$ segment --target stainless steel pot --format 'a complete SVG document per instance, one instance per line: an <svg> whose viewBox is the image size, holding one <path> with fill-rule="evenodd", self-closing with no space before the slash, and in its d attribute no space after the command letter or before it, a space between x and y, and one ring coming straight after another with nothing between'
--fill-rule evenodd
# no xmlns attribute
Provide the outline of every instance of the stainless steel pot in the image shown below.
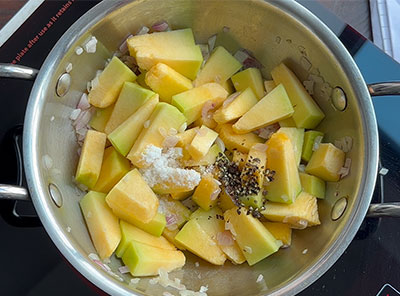
<svg viewBox="0 0 400 296"><path fill-rule="evenodd" d="M342 254L353 238L369 209L375 216L383 206L376 205L369 208L378 169L378 132L370 95L363 79L353 60L342 44L330 30L310 12L294 1L278 1L244 0L240 1L218 0L139 0L131 2L110 0L101 2L78 20L61 38L48 56L38 74L30 96L25 118L23 140L23 152L26 177L34 206L46 230L58 248L74 267L88 279L107 293L114 295L161 295L165 288L149 284L147 279L143 279L136 288L129 286L130 277L126 275L114 276L102 269L89 258L88 254L95 252L86 228L78 203L83 194L72 181L78 157L76 141L69 117L88 81L94 77L96 70L103 68L105 60L130 32L134 32L142 25L148 25L160 20L167 20L173 28L192 27L198 42L206 42L209 37L227 25L241 46L251 50L265 66L264 75L270 77L269 70L282 61L286 61L303 81L311 73L324 80L316 84L314 97L326 114L326 118L319 127L326 135L326 141L331 142L346 135L353 139L353 147L346 155L352 159L351 174L337 183L328 184L326 198L318 204L322 225L293 233L293 246L277 253L251 268L245 265L236 266L229 264L218 268L201 261L200 267L195 267L194 262L200 260L190 255L183 270L172 273L170 278L179 277L188 289L198 290L201 285L209 285L208 295L295 295L319 278ZM100 41L95 54L75 55L75 48L92 35ZM27 199L27 191L22 188L3 185L0 189L0 198ZM345 110L339 112L331 103L337 99L346 99ZM34 76L34 71L18 68L19 76L27 78ZM122 262L113 257L110 266L115 273ZM0 75L8 75L16 69L0 67ZM256 284L256 278L262 273L266 284ZM64 73L67 63L72 63L73 68L69 75ZM371 86L371 91L382 93L381 85ZM49 156L54 161L51 169L45 159ZM399 85L390 91L399 93ZM392 215L399 216L398 208ZM330 96L330 90L339 87Z"/></svg>

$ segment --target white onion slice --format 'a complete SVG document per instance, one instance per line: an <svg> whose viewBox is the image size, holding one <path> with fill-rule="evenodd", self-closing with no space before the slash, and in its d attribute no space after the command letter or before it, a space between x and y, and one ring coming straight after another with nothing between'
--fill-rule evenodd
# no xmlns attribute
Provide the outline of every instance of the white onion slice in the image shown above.
<svg viewBox="0 0 400 296"><path fill-rule="evenodd" d="M169 26L167 22L163 21L158 23L157 23L153 25L152 25L151 29L153 30L151 31L158 32L163 32L168 30Z"/></svg>
<svg viewBox="0 0 400 296"><path fill-rule="evenodd" d="M222 232L218 232L216 237L217 239L218 245L223 246L230 246L234 244L234 241L231 232L227 230L226 230Z"/></svg>
<svg viewBox="0 0 400 296"><path fill-rule="evenodd" d="M122 266L118 268L118 271L122 274L130 273L129 272L129 267L127 266Z"/></svg>
<svg viewBox="0 0 400 296"><path fill-rule="evenodd" d="M81 109L82 110L86 110L90 108L91 106L89 102L88 101L88 97L86 93L83 93L78 103L77 108Z"/></svg>
<svg viewBox="0 0 400 296"><path fill-rule="evenodd" d="M236 92L232 94L224 101L222 106L225 107L227 106L238 97L241 93L242 92Z"/></svg>

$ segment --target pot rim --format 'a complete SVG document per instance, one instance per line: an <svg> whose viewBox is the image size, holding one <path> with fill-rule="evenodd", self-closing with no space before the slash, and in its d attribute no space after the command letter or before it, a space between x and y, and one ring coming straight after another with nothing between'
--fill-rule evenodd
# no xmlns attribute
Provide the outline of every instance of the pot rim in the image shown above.
<svg viewBox="0 0 400 296"><path fill-rule="evenodd" d="M23 153L26 178L35 208L47 232L56 246L71 264L90 281L107 293L114 295L138 295L134 291L123 286L115 279L105 276L103 271L95 267L89 262L89 258L78 252L69 241L62 228L57 222L46 202L47 194L46 188L41 186L38 130L42 111L45 104L45 96L48 86L48 82L52 80L57 65L73 43L89 29L108 14L128 2L123 0L105 0L96 5L76 21L63 35L50 52L40 70L33 87L30 95L25 117L23 137ZM300 292L315 281L332 266L343 253L353 239L367 212L374 190L378 167L378 132L375 114L370 96L364 80L352 57L334 33L320 20L313 14L295 1L275 0L271 4L295 18L306 26L321 39L339 61L341 66L353 87L355 95L359 98L364 137L366 145L364 159L364 174L356 202L352 208L351 214L342 231L317 262L312 265L300 275L290 281L284 286L270 291L268 295L293 295Z"/></svg>

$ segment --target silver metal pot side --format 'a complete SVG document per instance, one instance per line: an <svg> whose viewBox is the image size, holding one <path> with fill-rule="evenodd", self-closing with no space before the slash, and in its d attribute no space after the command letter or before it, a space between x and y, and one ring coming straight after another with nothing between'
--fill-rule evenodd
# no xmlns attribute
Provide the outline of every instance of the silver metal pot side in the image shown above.
<svg viewBox="0 0 400 296"><path fill-rule="evenodd" d="M132 2L105 0L86 13L65 33L52 50L41 68L31 93L24 123L23 147L25 171L31 197L41 221L55 244L62 253L75 268L94 284L111 295L139 295L144 291L149 294L160 293L162 289L147 284L145 279L137 291L128 286L128 276L124 283L103 271L86 256L94 250L81 215L78 202L83 193L77 191L71 179L74 174L77 159L75 138L69 121L69 116L86 84L103 65L107 53L116 49L127 34L136 30L143 24L148 25L162 19L166 20L175 28L192 27L198 40L205 42L209 36L228 26L241 45L253 51L265 66L264 75L269 76L268 71L284 59L303 80L309 74L300 63L305 58L332 87L339 86L345 91L349 105L344 112L336 111L321 93L314 96L327 116L319 128L326 133L326 141L333 141L339 137L348 136L353 138L353 149L348 154L352 159L351 174L337 184L328 184L327 199L320 202L321 226L294 232L292 248L281 251L253 267L227 265L219 268L202 263L201 269L193 267L194 257L188 256L188 265L176 274L188 288L197 289L202 285L209 284L209 295L295 295L316 280L333 264L350 244L367 212L373 192L378 168L378 136L376 120L368 89L352 58L336 36L314 15L294 1L273 1L268 3L260 0L231 1L227 0L163 0L140 0ZM87 55L84 64L78 62L73 50L91 33L106 47L92 56ZM72 81L69 92L61 98L55 94L57 79L65 70L65 64L73 60ZM346 211L340 219L333 222L329 215L336 201L344 196L349 200ZM50 198L49 184L55 184L62 196L63 202L61 207L55 205ZM53 169L43 168L43 158L46 154L52 157L54 164ZM258 285L254 282L260 273L264 275L266 286ZM112 258L111 268L115 271L120 263L118 259ZM200 270L202 277L201 281L197 276ZM52 116L56 118L53 123L49 120ZM301 254L306 247L309 253Z"/></svg>

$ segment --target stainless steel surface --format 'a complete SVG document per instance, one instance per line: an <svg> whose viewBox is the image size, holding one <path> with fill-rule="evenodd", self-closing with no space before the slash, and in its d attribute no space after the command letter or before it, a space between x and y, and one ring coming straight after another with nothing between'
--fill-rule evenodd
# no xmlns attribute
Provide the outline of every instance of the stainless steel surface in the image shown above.
<svg viewBox="0 0 400 296"><path fill-rule="evenodd" d="M39 71L35 69L29 67L11 64L8 64L0 63L0 77L11 78L18 78L32 80L36 77Z"/></svg>
<svg viewBox="0 0 400 296"><path fill-rule="evenodd" d="M63 204L63 198L62 194L56 185L52 183L50 183L48 188L50 196L55 205L60 208Z"/></svg>
<svg viewBox="0 0 400 296"><path fill-rule="evenodd" d="M30 201L29 193L27 189L23 187L12 185L0 184L0 200L13 200Z"/></svg>
<svg viewBox="0 0 400 296"><path fill-rule="evenodd" d="M371 95L372 96L376 96L395 95L400 95L400 82L386 82L384 83L380 83L368 84L368 89Z"/></svg>
<svg viewBox="0 0 400 296"><path fill-rule="evenodd" d="M358 229L368 209L376 179L378 163L378 141L376 120L369 94L364 81L352 58L334 34L322 23L308 11L293 1L276 1L266 2L258 0L237 1L223 0L204 1L192 0L139 0L128 3L121 1L103 1L78 20L63 36L50 53L42 67L31 93L24 126L24 155L26 176L35 208L52 240L67 259L79 272L107 293L113 295L161 295L165 289L158 285L150 285L147 279L142 279L136 289L129 285L130 275L122 275L123 282L103 270L88 258L89 253L95 252L82 217L78 202L83 193L78 190L72 181L77 161L77 146L69 116L86 87L86 82L92 79L98 69L103 69L105 61L129 33L136 32L142 24L150 25L162 19L168 21L173 28L192 27L198 42L205 43L209 37L227 26L240 45L249 49L265 65L264 74L269 79L269 70L284 60L303 81L312 73L320 75L324 82L315 84L314 97L326 114L326 119L318 128L326 134L325 140L331 142L344 136L351 136L355 144L347 156L352 159L351 174L336 184L327 185L327 197L318 204L322 226L294 232L293 245L283 252L278 252L253 267L227 264L222 267L214 267L202 261L200 267L196 268L193 263L201 260L188 254L187 263L183 270L173 272L170 277L179 277L188 289L198 291L201 285L209 285L208 295L294 295L315 281L335 262L348 246ZM62 98L57 97L55 91L57 80L69 62L73 64L71 86L69 92ZM347 95L347 109L340 113L332 107L330 93L335 86L340 86ZM99 41L96 53L77 56L74 51L89 35L94 35ZM337 200L337 196L348 196L348 207L341 219L332 222L331 209ZM48 183L56 184L65 198L62 208L56 206L49 195ZM41 159L45 154L56 160L52 169L43 167ZM110 266L115 273L122 262L113 256ZM263 274L265 284L255 284L259 274ZM52 122L48 120L53 116L57 119ZM308 252L303 256L302 251L307 248ZM69 227L73 230L69 233L65 230Z"/></svg>
<svg viewBox="0 0 400 296"><path fill-rule="evenodd" d="M56 85L56 94L60 97L62 97L66 95L71 85L71 75L68 73L63 73L59 78Z"/></svg>
<svg viewBox="0 0 400 296"><path fill-rule="evenodd" d="M375 204L371 204L367 213L367 217L371 218L388 217L393 217L400 218L400 202L395 202L397 203L389 203Z"/></svg>

